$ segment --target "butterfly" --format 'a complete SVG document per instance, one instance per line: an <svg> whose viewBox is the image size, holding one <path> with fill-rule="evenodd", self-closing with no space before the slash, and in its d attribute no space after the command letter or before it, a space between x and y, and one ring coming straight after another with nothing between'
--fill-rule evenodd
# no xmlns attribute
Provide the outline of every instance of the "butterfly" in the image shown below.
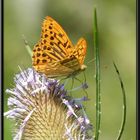
<svg viewBox="0 0 140 140"><path fill-rule="evenodd" d="M70 77L70 76L78 74L80 72L85 70L86 69L86 65L84 65L84 61L86 53L87 45L86 41L84 38L80 38L76 45L74 46L61 26L52 18L48 16L44 19L42 26L41 37L41 38L38 43L34 46L33 50L32 61L33 68L38 72L43 73L49 78L53 78L63 76Z"/></svg>

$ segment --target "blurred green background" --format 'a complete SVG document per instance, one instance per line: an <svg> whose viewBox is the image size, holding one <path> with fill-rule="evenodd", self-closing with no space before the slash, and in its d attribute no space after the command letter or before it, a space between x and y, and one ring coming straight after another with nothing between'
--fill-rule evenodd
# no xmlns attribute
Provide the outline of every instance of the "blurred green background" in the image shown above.
<svg viewBox="0 0 140 140"><path fill-rule="evenodd" d="M31 66L31 60L25 48L22 38L22 34L24 34L30 45L33 49L34 44L38 41L40 37L41 25L44 18L49 15L55 19L64 29L73 43L76 43L79 38L83 37L87 40L88 46L85 64L89 61L94 58L93 41L93 7L97 7L97 13L99 33L100 61L101 59L101 77L102 111L101 129L100 140L114 140L116 137L121 123L122 111L122 98L120 84L112 62L115 61L119 69L124 82L127 98L127 116L125 130L123 134L122 140L136 140L136 1L132 0L103 0L105 1L97 0L59 0L11 0L13 1L4 0L4 90L12 87L14 74L19 72L19 65L23 70ZM95 126L95 81L94 77L95 73L95 69L94 62L88 64L86 72L87 81L89 86L88 91L87 91L91 100L85 104L86 106L86 111L93 125ZM8 119L4 118L4 140L12 140L12 123ZM4 111L8 111L7 104L8 94L4 93ZM73 93L82 96L84 93ZM79 78L82 77L80 73Z"/></svg>

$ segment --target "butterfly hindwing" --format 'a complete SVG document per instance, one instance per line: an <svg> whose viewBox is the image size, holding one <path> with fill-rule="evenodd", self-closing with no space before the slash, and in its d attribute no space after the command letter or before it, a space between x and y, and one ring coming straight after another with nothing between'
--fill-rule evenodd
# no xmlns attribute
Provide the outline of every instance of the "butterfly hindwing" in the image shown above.
<svg viewBox="0 0 140 140"><path fill-rule="evenodd" d="M85 56L86 54L87 44L85 39L84 38L80 38L75 46L75 48L72 53L72 55L74 55L78 60L81 66L84 62Z"/></svg>

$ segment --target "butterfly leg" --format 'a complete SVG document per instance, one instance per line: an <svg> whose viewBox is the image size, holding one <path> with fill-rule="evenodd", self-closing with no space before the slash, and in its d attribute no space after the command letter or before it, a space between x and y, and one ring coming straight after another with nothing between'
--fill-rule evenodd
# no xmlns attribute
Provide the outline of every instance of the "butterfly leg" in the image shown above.
<svg viewBox="0 0 140 140"><path fill-rule="evenodd" d="M64 80L64 86L66 86L69 80L69 78L65 77L60 79L59 78L59 82L60 82Z"/></svg>
<svg viewBox="0 0 140 140"><path fill-rule="evenodd" d="M86 78L85 71L83 71L84 79L85 84L86 82Z"/></svg>
<svg viewBox="0 0 140 140"><path fill-rule="evenodd" d="M74 78L72 76L72 82L70 90L71 88L70 93L71 97L72 95L71 94L73 89L74 83Z"/></svg>
<svg viewBox="0 0 140 140"><path fill-rule="evenodd" d="M88 94L86 90L86 89L88 86L85 81L85 83L84 83L80 80L77 78L75 77L73 78L80 82L81 85L82 83L82 87L85 93L87 98L88 98ZM86 79L85 78L85 80L86 80Z"/></svg>
<svg viewBox="0 0 140 140"><path fill-rule="evenodd" d="M64 85L65 87L67 85L70 78L66 77L61 79L60 78L60 82L64 80L65 80ZM74 80L73 76L72 78L72 84L70 90L68 90L69 94L72 96L71 94L73 90Z"/></svg>

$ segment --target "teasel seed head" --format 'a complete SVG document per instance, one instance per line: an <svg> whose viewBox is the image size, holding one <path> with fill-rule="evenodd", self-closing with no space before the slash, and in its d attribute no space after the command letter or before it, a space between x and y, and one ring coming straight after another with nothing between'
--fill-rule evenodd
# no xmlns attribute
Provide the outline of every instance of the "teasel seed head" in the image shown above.
<svg viewBox="0 0 140 140"><path fill-rule="evenodd" d="M37 72L30 68L23 71L21 70L20 74L15 75L14 80L15 84L14 88L5 90L9 94L8 103L9 111L3 114L8 118L14 120L15 124L13 135L13 140L30 140L28 139L37 140L93 140L93 128L88 118L87 117L82 104L82 101L84 101L87 99L84 97L79 99L75 99L68 95L67 91L65 89L63 84L59 84L59 80L51 79L47 79L45 75L37 73Z"/></svg>

